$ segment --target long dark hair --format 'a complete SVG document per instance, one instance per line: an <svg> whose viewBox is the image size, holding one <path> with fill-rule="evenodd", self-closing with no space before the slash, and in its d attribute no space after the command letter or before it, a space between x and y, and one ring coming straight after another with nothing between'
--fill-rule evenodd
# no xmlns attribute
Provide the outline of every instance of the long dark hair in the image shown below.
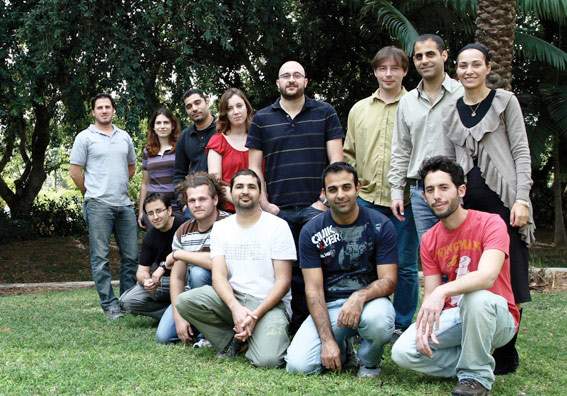
<svg viewBox="0 0 567 396"><path fill-rule="evenodd" d="M178 137L180 133L180 128L178 120L170 110L164 107L161 107L155 111L148 123L147 141L146 148L147 152L149 156L156 156L159 152L160 148L160 144L159 139L155 131L154 127L157 116L163 115L169 119L172 125L172 132L169 136L169 143L172 147L171 151L175 151L176 144Z"/></svg>

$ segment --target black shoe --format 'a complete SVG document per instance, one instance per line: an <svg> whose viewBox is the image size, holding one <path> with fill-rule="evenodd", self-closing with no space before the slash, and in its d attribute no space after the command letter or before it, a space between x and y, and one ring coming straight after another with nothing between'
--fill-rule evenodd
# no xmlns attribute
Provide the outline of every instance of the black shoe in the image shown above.
<svg viewBox="0 0 567 396"><path fill-rule="evenodd" d="M403 333L405 330L400 328L396 328L394 331L390 340L390 343L393 345L399 338Z"/></svg>
<svg viewBox="0 0 567 396"><path fill-rule="evenodd" d="M459 381L458 385L452 391L451 395L456 396L486 396L490 394L489 390L482 386L477 380L466 378L468 379L463 379Z"/></svg>
<svg viewBox="0 0 567 396"><path fill-rule="evenodd" d="M224 350L218 353L217 354L217 358L222 358L220 359L228 358L232 358L236 357L239 353L244 352L247 348L247 343L243 343L233 338L230 343L226 346Z"/></svg>
<svg viewBox="0 0 567 396"><path fill-rule="evenodd" d="M108 310L103 310L107 318L108 319L112 321L118 320L124 316L124 314L119 306L112 306L107 309Z"/></svg>
<svg viewBox="0 0 567 396"><path fill-rule="evenodd" d="M352 336L351 338L347 339L345 348L346 360L343 366L343 371L353 371L359 368L359 362L353 345L354 341Z"/></svg>

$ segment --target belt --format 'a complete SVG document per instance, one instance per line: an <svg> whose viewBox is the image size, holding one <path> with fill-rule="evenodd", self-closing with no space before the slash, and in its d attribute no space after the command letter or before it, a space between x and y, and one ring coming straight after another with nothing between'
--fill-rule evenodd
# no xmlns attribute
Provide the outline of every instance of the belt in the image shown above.
<svg viewBox="0 0 567 396"><path fill-rule="evenodd" d="M423 180L421 179L409 178L408 177L407 182L408 185L423 189L424 187Z"/></svg>

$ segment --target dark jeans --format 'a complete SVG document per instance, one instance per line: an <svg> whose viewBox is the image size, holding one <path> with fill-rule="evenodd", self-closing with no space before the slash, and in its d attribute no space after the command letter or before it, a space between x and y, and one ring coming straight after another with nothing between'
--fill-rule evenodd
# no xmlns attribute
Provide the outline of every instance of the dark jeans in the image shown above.
<svg viewBox="0 0 567 396"><path fill-rule="evenodd" d="M305 295L305 287L300 265L298 246L299 236L302 226L317 215L324 212L310 206L306 207L294 207L280 208L278 216L287 222L292 232L298 256L298 260L294 264L292 272L292 282L291 286L292 298L291 304L292 314L289 330L292 336L295 334L305 319L310 315L307 307Z"/></svg>
<svg viewBox="0 0 567 396"><path fill-rule="evenodd" d="M398 271L398 276L397 285L394 296L394 308L396 312L395 323L395 328L404 330L410 326L417 306L419 285L418 276L417 256L418 252L418 239L413 216L412 207L408 205L404 207L404 215L405 219L402 223L395 217L389 207L373 204L358 197L357 203L361 206L377 210L388 217L394 225L397 233Z"/></svg>

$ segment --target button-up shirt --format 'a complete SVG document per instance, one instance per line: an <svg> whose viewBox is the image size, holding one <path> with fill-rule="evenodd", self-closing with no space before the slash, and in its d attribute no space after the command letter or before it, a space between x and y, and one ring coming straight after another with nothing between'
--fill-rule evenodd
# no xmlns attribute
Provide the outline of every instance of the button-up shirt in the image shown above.
<svg viewBox="0 0 567 396"><path fill-rule="evenodd" d="M362 185L359 196L363 199L377 205L390 206L390 188L388 182L388 172L390 168L392 136L399 99L408 92L403 88L398 96L390 103L385 103L380 97L378 89L371 96L357 102L349 112L347 132L344 148L345 160L356 169Z"/></svg>
<svg viewBox="0 0 567 396"><path fill-rule="evenodd" d="M207 156L205 153L205 149L208 143L209 139L213 136L216 131L216 121L214 116L211 124L202 130L198 130L194 124L185 129L182 133L181 137L176 146L175 170L173 179L175 183L181 182L188 174L200 171L208 171L207 160Z"/></svg>
<svg viewBox="0 0 567 396"><path fill-rule="evenodd" d="M463 95L463 87L459 82L445 75L440 94L433 102L423 89L423 81L414 89L400 99L397 111L397 115L392 140L392 156L388 178L391 189L391 199L403 199L403 191L406 184L406 179L419 179L418 172L423 160L440 154L455 158L454 149L443 129L443 118L450 104L454 102Z"/></svg>

